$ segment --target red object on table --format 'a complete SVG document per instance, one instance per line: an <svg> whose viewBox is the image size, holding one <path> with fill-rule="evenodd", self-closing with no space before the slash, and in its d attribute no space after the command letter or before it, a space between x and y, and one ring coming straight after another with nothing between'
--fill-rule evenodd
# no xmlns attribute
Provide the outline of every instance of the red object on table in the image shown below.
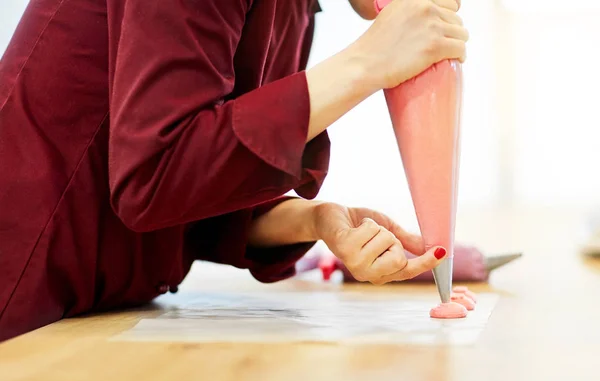
<svg viewBox="0 0 600 381"><path fill-rule="evenodd" d="M339 269L343 269L344 267L340 260L332 254L323 254L320 259L318 265L322 273L323 279L327 281L330 280L331 276L335 270Z"/></svg>

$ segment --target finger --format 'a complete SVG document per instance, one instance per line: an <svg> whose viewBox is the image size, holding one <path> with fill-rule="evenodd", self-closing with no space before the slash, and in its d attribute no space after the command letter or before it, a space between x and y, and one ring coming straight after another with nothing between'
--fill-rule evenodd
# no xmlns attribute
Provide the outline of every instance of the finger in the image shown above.
<svg viewBox="0 0 600 381"><path fill-rule="evenodd" d="M412 253L416 255L420 255L425 252L425 248L423 240L421 236L407 232L397 224L393 224L391 228L392 233L399 239L405 249Z"/></svg>
<svg viewBox="0 0 600 381"><path fill-rule="evenodd" d="M443 32L445 37L458 40L465 42L469 40L469 33L464 27L457 25L445 23L443 27Z"/></svg>
<svg viewBox="0 0 600 381"><path fill-rule="evenodd" d="M363 266L371 267L377 258L384 253L389 249L395 244L400 244L399 240L395 236L395 235L383 227L380 227L379 233L372 239L361 249L360 254L361 261Z"/></svg>
<svg viewBox="0 0 600 381"><path fill-rule="evenodd" d="M429 271L433 269L445 258L446 250L441 247L433 247L424 254L422 256L409 260L405 268L398 272L382 278L382 281L386 282L395 281L400 281L414 278L426 271ZM436 251L438 256L439 258L436 257ZM444 256L439 255L444 253Z"/></svg>
<svg viewBox="0 0 600 381"><path fill-rule="evenodd" d="M459 10L460 6L460 1L454 0L433 0L434 3L443 8L456 12Z"/></svg>
<svg viewBox="0 0 600 381"><path fill-rule="evenodd" d="M455 12L451 10L443 8L439 8L439 15L442 20L449 24L463 26L463 21L461 17Z"/></svg>
<svg viewBox="0 0 600 381"><path fill-rule="evenodd" d="M439 53L440 55L439 60L448 59L457 59L462 63L466 58L466 45L465 41L452 38L444 38L440 45Z"/></svg>
<svg viewBox="0 0 600 381"><path fill-rule="evenodd" d="M408 260L404 254L404 250L401 244L395 244L375 260L370 269L372 277L380 278L400 272L407 266Z"/></svg>
<svg viewBox="0 0 600 381"><path fill-rule="evenodd" d="M365 218L358 227L347 230L347 236L343 238L345 238L346 244L354 248L362 248L378 234L381 228L375 221L369 218Z"/></svg>

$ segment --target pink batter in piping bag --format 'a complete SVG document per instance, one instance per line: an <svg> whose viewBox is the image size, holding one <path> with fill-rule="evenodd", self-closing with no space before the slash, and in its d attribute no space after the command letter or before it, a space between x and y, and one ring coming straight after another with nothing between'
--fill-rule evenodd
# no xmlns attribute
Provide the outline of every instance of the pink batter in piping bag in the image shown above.
<svg viewBox="0 0 600 381"><path fill-rule="evenodd" d="M447 249L447 254L440 264L432 271L442 303L450 302L452 283L455 223L460 150L459 139L461 98L462 94L462 77L461 64L457 61L445 60L433 65L422 73L395 88L384 91L417 218L426 249L439 245ZM375 0L375 7L378 12L393 0Z"/></svg>

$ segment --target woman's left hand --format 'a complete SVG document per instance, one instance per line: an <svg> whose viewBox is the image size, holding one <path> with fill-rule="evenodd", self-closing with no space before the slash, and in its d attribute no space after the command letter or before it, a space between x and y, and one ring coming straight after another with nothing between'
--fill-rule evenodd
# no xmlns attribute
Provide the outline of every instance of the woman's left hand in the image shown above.
<svg viewBox="0 0 600 381"><path fill-rule="evenodd" d="M441 247L434 247L425 252L421 237L408 233L388 217L378 212L363 208L349 208L331 203L324 203L316 206L314 210L315 222L315 232L318 238L324 241L332 252L340 259L357 280L370 282L374 284L384 284L389 282L410 279L437 266L446 254L446 250ZM413 259L407 260L404 249L419 256Z"/></svg>

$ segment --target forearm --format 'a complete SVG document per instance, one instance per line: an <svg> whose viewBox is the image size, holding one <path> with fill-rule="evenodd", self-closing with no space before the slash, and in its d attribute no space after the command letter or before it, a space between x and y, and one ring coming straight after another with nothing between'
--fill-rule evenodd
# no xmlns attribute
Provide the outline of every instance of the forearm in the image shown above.
<svg viewBox="0 0 600 381"><path fill-rule="evenodd" d="M379 89L370 78L371 73L369 73L370 64L355 46L351 46L315 66L306 72L310 101L310 117L307 141L311 140L322 132L338 119L361 102Z"/></svg>
<svg viewBox="0 0 600 381"><path fill-rule="evenodd" d="M261 216L254 220L250 229L249 240L249 245L255 247L270 247L317 241L318 239L314 227L314 207L322 202L316 201L312 201L296 198L294 198L283 202Z"/></svg>

